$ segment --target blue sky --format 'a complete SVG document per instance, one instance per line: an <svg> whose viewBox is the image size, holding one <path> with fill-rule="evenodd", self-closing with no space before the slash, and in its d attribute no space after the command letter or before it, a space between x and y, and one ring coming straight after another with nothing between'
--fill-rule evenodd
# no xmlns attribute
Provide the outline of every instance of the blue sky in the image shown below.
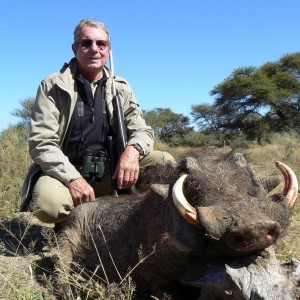
<svg viewBox="0 0 300 300"><path fill-rule="evenodd" d="M96 18L107 24L112 36L115 72L129 81L143 109L150 110L157 107L170 108L175 112L189 116L193 104L212 103L213 99L209 94L213 87L228 77L235 68L249 66L260 66L269 61L276 61L286 54L300 51L300 0L294 0L184 0L117 0L101 1L57 0L5 0L1 2L0 17L0 32L1 36L0 57L1 70L0 75L0 131L16 120L10 115L19 105L20 100L35 96L39 82L47 75L60 69L64 62L68 62L73 55L71 49L74 28L82 18Z"/></svg>

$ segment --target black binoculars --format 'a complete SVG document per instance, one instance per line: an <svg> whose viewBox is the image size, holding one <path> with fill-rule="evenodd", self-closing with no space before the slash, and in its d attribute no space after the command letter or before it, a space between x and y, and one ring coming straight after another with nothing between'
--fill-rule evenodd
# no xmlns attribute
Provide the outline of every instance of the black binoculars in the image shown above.
<svg viewBox="0 0 300 300"><path fill-rule="evenodd" d="M94 156L94 151L87 149L86 148L83 158L82 172L82 176L90 182L98 182L103 178L105 171L106 154L102 151L100 151L95 155Z"/></svg>

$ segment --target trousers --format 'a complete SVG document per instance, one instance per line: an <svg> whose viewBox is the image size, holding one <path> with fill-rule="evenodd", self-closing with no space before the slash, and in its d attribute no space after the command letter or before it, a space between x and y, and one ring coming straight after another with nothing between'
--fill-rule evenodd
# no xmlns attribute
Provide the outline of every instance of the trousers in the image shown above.
<svg viewBox="0 0 300 300"><path fill-rule="evenodd" d="M42 222L47 223L62 223L74 207L74 204L70 193L68 187L58 180L45 174L43 174L37 181L33 189L32 198L32 203L31 207L35 216ZM140 159L140 168L143 169L143 168L157 164L163 164L170 163L175 164L175 160L169 153L162 151L153 151ZM109 169L107 169L101 181L97 183L91 183L92 188L93 187L96 198L102 196L111 194L111 174Z"/></svg>

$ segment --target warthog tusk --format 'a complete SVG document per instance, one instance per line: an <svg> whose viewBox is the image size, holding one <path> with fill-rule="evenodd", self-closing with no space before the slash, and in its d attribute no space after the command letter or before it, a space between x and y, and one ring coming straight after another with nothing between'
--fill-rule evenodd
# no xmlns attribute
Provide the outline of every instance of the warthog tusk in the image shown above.
<svg viewBox="0 0 300 300"><path fill-rule="evenodd" d="M194 207L189 204L185 197L183 193L183 183L185 179L188 175L186 174L180 177L176 182L173 188L172 193L173 200L175 205L179 212L187 221L195 226L199 226L196 210Z"/></svg>
<svg viewBox="0 0 300 300"><path fill-rule="evenodd" d="M297 178L295 174L291 168L285 164L279 161L276 161L276 165L283 175L285 180L285 186L283 192L287 199L290 207L292 207L297 197L298 193L298 182Z"/></svg>

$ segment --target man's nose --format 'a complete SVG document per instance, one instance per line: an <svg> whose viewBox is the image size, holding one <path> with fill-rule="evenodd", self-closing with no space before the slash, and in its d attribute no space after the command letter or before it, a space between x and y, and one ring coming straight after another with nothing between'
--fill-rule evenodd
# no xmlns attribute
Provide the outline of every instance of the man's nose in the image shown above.
<svg viewBox="0 0 300 300"><path fill-rule="evenodd" d="M95 52L99 52L97 51L99 50L97 45L95 41L94 40L90 48L90 49Z"/></svg>

